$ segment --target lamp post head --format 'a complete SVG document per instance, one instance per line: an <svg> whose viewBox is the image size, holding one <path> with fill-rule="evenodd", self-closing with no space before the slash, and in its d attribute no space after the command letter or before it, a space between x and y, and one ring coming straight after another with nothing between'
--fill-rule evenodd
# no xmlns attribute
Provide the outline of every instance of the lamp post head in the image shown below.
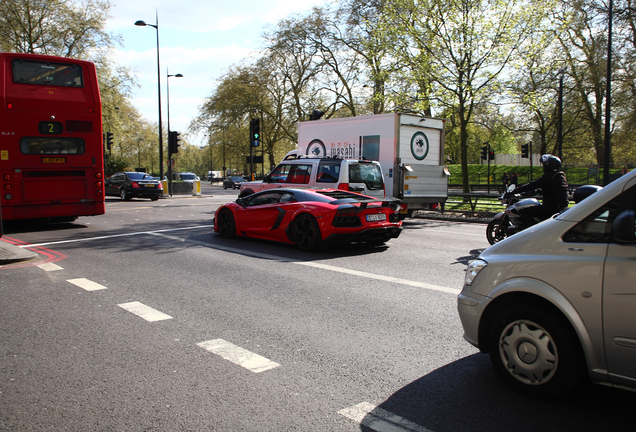
<svg viewBox="0 0 636 432"><path fill-rule="evenodd" d="M158 23L157 25L149 24L142 20L139 20L135 22L134 25L139 26L149 26L155 28L158 32Z"/></svg>

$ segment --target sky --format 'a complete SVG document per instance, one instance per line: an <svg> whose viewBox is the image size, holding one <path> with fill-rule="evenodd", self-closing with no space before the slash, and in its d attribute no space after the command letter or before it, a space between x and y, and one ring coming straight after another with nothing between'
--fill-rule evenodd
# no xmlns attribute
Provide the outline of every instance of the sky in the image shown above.
<svg viewBox="0 0 636 432"><path fill-rule="evenodd" d="M118 65L128 67L136 77L139 87L133 90L132 103L146 119L156 123L158 119L157 75L157 31L151 26L142 27L133 25L139 19L155 26L158 17L161 77L162 123L166 129L168 120L166 83L169 79L170 130L179 131L189 144L206 145L201 136L185 136L188 126L206 97L211 95L220 79L231 67L258 55L263 45L262 34L269 28L273 28L282 19L294 14L303 14L319 4L324 4L324 0L237 0L233 1L205 0L170 1L164 0L147 1L111 0L110 18L105 29L109 32L122 37L123 43L115 49L115 60ZM167 78L167 74L184 76Z"/></svg>

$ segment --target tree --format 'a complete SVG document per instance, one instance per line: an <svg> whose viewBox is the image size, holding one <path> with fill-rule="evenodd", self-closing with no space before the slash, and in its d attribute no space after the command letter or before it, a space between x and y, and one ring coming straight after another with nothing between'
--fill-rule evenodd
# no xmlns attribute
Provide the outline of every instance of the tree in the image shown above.
<svg viewBox="0 0 636 432"><path fill-rule="evenodd" d="M450 2L432 1L398 0L394 10L394 15L402 30L411 39L410 51L417 53L425 62L423 69L427 72L435 99L442 106L453 110L458 122L464 192L468 192L468 126L477 107L497 98L496 93L499 75L508 65L519 47L524 43L531 28L543 11L538 3L519 2L514 0L458 0Z"/></svg>
<svg viewBox="0 0 636 432"><path fill-rule="evenodd" d="M12 52L33 53L85 59L91 56L91 52L112 45L111 36L103 29L109 16L110 3L106 0L86 0L79 2L68 0L1 0L0 5L0 48L4 51Z"/></svg>

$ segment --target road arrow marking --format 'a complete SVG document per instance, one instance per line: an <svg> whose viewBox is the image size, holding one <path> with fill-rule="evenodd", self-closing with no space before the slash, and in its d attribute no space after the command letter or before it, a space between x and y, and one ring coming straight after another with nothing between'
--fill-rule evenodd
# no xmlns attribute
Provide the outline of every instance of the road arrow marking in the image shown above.
<svg viewBox="0 0 636 432"><path fill-rule="evenodd" d="M385 410L367 402L363 402L359 404L342 410L337 413L355 421L364 426L378 432L433 432L430 430L402 417Z"/></svg>

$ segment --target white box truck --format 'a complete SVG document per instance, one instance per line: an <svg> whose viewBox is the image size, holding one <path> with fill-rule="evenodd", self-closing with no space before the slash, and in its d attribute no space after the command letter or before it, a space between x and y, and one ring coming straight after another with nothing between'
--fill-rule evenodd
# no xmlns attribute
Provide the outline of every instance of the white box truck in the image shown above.
<svg viewBox="0 0 636 432"><path fill-rule="evenodd" d="M433 204L443 203L447 200L449 171L444 165L445 120L406 114L391 113L374 115L301 122L299 122L297 154L319 157L332 157L336 156L347 159L363 158L378 161L381 165L384 176L386 197L392 196L401 199L407 216L412 216L414 210L430 209Z"/></svg>

